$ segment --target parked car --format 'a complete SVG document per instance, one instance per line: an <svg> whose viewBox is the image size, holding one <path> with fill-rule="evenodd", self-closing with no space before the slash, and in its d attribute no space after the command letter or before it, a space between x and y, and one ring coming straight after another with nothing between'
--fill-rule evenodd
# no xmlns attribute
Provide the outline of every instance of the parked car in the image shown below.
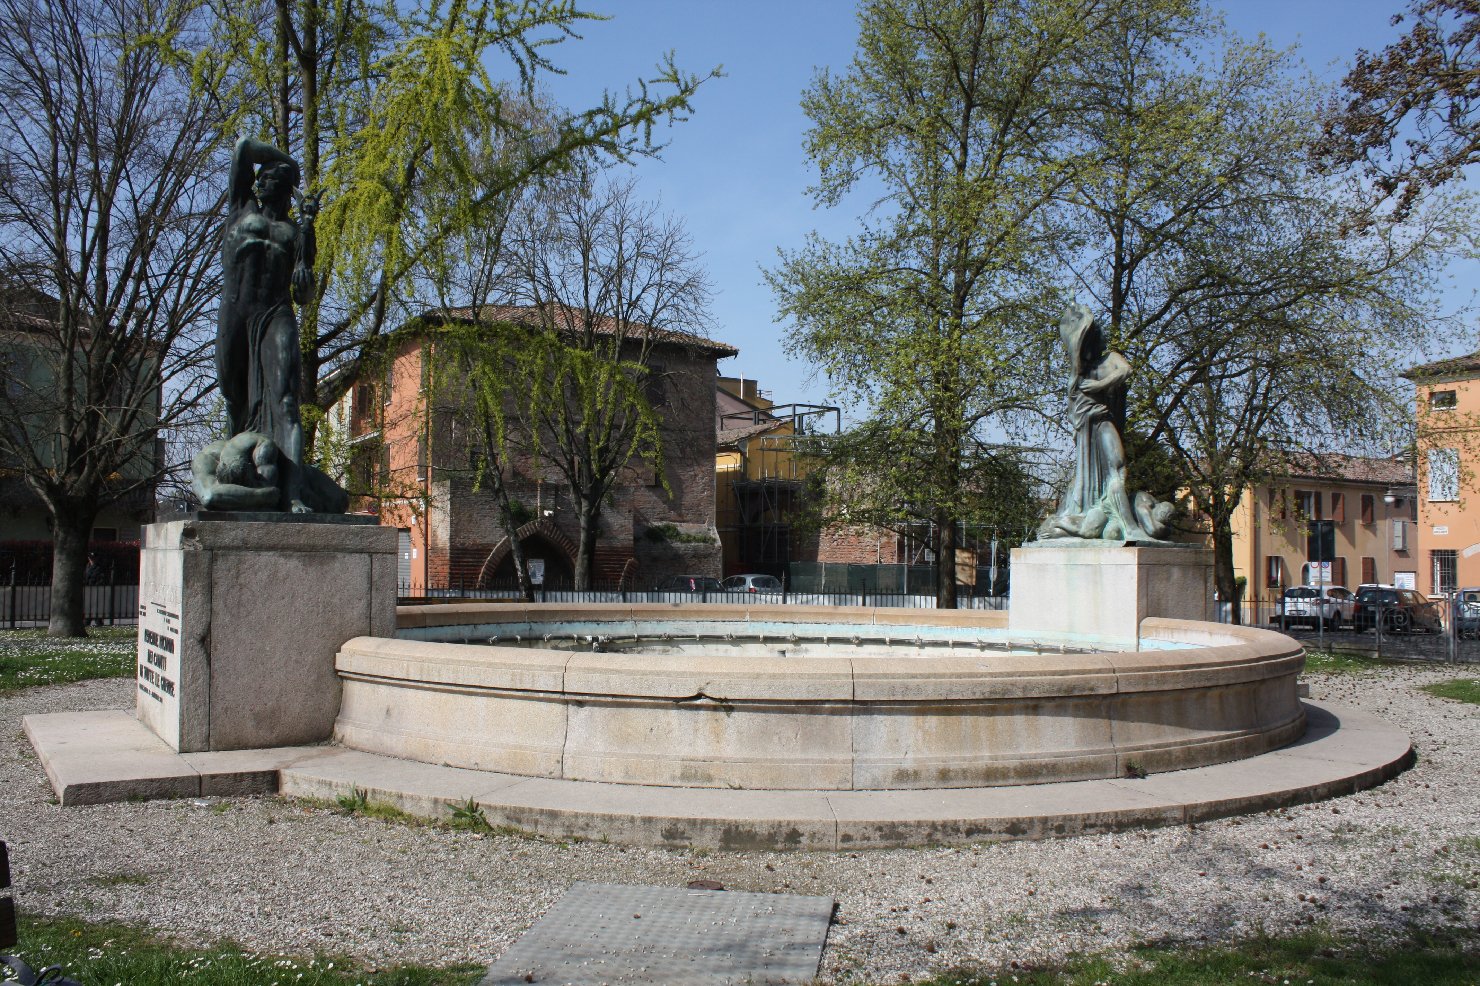
<svg viewBox="0 0 1480 986"><path fill-rule="evenodd" d="M1480 587L1458 589L1455 599L1455 619L1457 632L1460 637L1480 638Z"/></svg>
<svg viewBox="0 0 1480 986"><path fill-rule="evenodd" d="M762 574L742 574L726 578L722 584L723 588L729 592L764 593L778 593L782 591L783 587L780 579L772 575Z"/></svg>
<svg viewBox="0 0 1480 986"><path fill-rule="evenodd" d="M1357 592L1353 623L1354 629L1363 630L1377 627L1380 621L1383 629L1396 632L1423 631L1436 633L1442 630L1441 608L1414 590L1397 588L1392 586L1364 585Z"/></svg>
<svg viewBox="0 0 1480 986"><path fill-rule="evenodd" d="M1314 628L1321 625L1330 630L1337 630L1344 624L1351 624L1354 615L1355 595L1343 586L1294 586L1285 590L1276 618L1283 626L1307 624Z"/></svg>
<svg viewBox="0 0 1480 986"><path fill-rule="evenodd" d="M720 581L713 577L693 575L674 575L665 579L656 586L655 590L661 592L674 592L701 593L705 592L718 593L723 591Z"/></svg>

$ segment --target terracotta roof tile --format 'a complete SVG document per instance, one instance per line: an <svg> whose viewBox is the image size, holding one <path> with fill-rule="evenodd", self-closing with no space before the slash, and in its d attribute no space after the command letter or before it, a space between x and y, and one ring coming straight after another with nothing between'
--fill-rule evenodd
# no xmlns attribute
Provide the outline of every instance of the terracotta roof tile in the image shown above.
<svg viewBox="0 0 1480 986"><path fill-rule="evenodd" d="M721 446L731 445L747 438L771 432L790 422L788 419L773 419L743 426L718 430L716 434L716 445Z"/></svg>
<svg viewBox="0 0 1480 986"><path fill-rule="evenodd" d="M1429 378L1480 373L1480 352L1437 361L1413 367L1400 374L1407 379L1417 381Z"/></svg>
<svg viewBox="0 0 1480 986"><path fill-rule="evenodd" d="M1365 457L1334 453L1296 453L1287 457L1284 468L1279 471L1286 477L1334 480L1392 486L1411 485L1415 480L1409 461L1402 457Z"/></svg>
<svg viewBox="0 0 1480 986"><path fill-rule="evenodd" d="M469 306L436 310L426 313L425 317L469 321L508 322L529 326L553 323L555 328L567 331L584 331L586 315L581 310L564 305L551 304L540 306L504 305ZM702 350L721 358L738 355L738 349L728 344L694 334L671 329L651 328L641 323L631 322L625 326L626 333L636 337L648 332L652 341ZM590 327L599 335L615 335L619 330L619 323L609 316L597 316Z"/></svg>

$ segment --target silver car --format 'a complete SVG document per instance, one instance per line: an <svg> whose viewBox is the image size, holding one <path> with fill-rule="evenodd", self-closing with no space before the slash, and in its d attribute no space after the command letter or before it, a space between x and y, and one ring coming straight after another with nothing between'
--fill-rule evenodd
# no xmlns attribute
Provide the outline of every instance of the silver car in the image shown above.
<svg viewBox="0 0 1480 986"><path fill-rule="evenodd" d="M1335 630L1352 622L1355 605L1355 597L1351 591L1341 586L1295 586L1286 590L1281 601L1277 618L1282 626L1307 624L1314 628L1323 624L1327 630Z"/></svg>
<svg viewBox="0 0 1480 986"><path fill-rule="evenodd" d="M762 574L742 574L729 577L722 582L723 589L729 592L760 593L778 593L782 591L783 587L780 579L772 575Z"/></svg>

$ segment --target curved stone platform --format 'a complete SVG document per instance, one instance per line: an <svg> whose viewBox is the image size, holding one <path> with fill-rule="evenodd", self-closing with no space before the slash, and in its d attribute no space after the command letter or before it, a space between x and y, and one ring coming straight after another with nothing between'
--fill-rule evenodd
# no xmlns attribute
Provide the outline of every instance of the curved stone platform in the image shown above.
<svg viewBox="0 0 1480 986"><path fill-rule="evenodd" d="M429 763L552 780L660 786L689 789L862 792L962 788L1106 779L1204 766L1261 754L1294 741L1306 727L1294 682L1305 661L1300 644L1272 631L1180 620L1146 619L1135 642L1006 631L1006 613L810 607L555 605L464 604L402 610L398 639L358 637L343 644L335 661L344 689L334 740L350 749ZM628 653L555 648L539 630L558 627L574 641L621 632L642 640ZM661 627L706 643L697 652L664 653L638 626ZM948 638L929 655L914 636L931 632ZM814 656L799 656L812 632L823 636ZM522 638L522 645L482 643Z"/></svg>
<svg viewBox="0 0 1480 986"><path fill-rule="evenodd" d="M918 791L753 791L694 789L529 778L436 766L344 750L281 771L283 794L331 799L359 787L373 801L384 801L424 817L448 817L453 808L474 800L492 825L512 827L549 838L606 841L632 845L750 850L830 850L956 844L1014 839L1037 839L1197 822L1340 796L1376 786L1411 766L1414 758L1408 734L1373 717L1342 708L1306 703L1308 728L1304 738L1282 749L1239 761L1153 775L1143 778Z"/></svg>
<svg viewBox="0 0 1480 986"><path fill-rule="evenodd" d="M472 799L494 826L510 826L543 837L675 848L837 850L1046 838L1204 821L1351 794L1377 785L1410 767L1414 758L1407 734L1377 718L1339 707L1307 702L1308 730L1303 738L1285 748L1241 761L1128 779L922 791L736 791L607 784L522 777L425 764L330 746L177 755L125 711L26 716L25 727L64 806L146 798L274 793L331 800L359 788L371 801L391 804L414 814L443 819Z"/></svg>

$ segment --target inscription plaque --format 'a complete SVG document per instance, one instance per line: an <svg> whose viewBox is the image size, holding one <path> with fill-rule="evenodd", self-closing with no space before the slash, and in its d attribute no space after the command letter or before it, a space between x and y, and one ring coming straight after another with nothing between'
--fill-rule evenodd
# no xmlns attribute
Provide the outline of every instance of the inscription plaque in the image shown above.
<svg viewBox="0 0 1480 986"><path fill-rule="evenodd" d="M178 555L147 548L141 553L141 575L136 667L136 715L171 746L178 749L181 739L183 676L182 612L183 608L183 561Z"/></svg>

